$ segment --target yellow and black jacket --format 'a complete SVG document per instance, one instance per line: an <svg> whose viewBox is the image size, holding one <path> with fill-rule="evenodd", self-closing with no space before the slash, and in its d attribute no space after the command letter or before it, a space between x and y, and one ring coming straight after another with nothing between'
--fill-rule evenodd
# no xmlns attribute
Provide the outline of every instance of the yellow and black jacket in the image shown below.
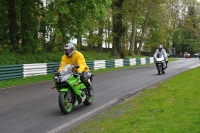
<svg viewBox="0 0 200 133"><path fill-rule="evenodd" d="M84 56L79 51L75 50L71 57L67 57L65 54L62 56L60 66L58 72L62 71L67 64L70 64L76 66L74 65L79 65L79 69L78 67L77 72L81 72L80 73L84 72L88 72L89 68L86 63Z"/></svg>

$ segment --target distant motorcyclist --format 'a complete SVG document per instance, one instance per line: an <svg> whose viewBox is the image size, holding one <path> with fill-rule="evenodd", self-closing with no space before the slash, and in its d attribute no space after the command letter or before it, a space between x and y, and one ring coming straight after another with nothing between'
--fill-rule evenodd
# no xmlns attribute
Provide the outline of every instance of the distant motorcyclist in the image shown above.
<svg viewBox="0 0 200 133"><path fill-rule="evenodd" d="M184 55L185 58L188 59L186 58L191 58L191 57L190 53L186 52L185 51Z"/></svg>
<svg viewBox="0 0 200 133"><path fill-rule="evenodd" d="M164 59L166 63L166 67L167 69L168 57L167 59L167 54L165 50L162 45L159 45L157 50L155 51L154 55L154 59L157 58L161 58L163 54Z"/></svg>
<svg viewBox="0 0 200 133"><path fill-rule="evenodd" d="M79 65L79 67L76 72L78 73L82 73L81 77L80 77L82 82L84 83L87 89L89 94L87 95L92 96L93 94L92 89L90 83L88 81L88 75L89 67L87 65L84 57L83 54L76 50L75 51L75 46L71 43L67 43L64 47L64 54L61 59L60 66L58 70L58 72L61 72L67 64L75 65Z"/></svg>

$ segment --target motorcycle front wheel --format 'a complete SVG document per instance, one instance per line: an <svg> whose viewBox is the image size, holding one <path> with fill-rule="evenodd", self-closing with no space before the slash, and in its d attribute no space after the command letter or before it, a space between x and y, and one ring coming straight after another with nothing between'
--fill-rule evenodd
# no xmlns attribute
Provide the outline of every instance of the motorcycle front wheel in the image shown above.
<svg viewBox="0 0 200 133"><path fill-rule="evenodd" d="M162 65L157 65L158 74L160 75L162 72Z"/></svg>
<svg viewBox="0 0 200 133"><path fill-rule="evenodd" d="M58 101L59 99L59 104L60 110L61 110L63 114L69 114L71 111L73 106L72 103L68 102L67 93L68 92L60 92L59 94L59 98Z"/></svg>

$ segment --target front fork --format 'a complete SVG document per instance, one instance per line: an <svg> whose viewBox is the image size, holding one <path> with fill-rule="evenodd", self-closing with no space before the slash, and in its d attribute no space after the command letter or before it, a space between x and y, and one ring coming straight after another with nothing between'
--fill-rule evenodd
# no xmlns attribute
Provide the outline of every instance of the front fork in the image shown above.
<svg viewBox="0 0 200 133"><path fill-rule="evenodd" d="M72 100L72 94L70 89L68 88L63 88L57 91L60 92L65 92L66 93L66 97L69 103L70 102L71 104Z"/></svg>

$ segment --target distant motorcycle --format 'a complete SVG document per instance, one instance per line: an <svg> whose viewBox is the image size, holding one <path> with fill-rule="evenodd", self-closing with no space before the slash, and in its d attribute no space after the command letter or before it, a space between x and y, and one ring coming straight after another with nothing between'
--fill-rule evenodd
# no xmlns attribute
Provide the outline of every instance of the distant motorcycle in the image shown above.
<svg viewBox="0 0 200 133"><path fill-rule="evenodd" d="M160 74L164 74L165 72L166 67L166 63L164 57L163 56L159 58L154 58L154 60L156 67L158 71L159 76Z"/></svg>
<svg viewBox="0 0 200 133"><path fill-rule="evenodd" d="M188 53L184 53L184 56L187 60L187 58L191 58L191 55Z"/></svg>
<svg viewBox="0 0 200 133"><path fill-rule="evenodd" d="M67 65L66 65L63 71L59 73L58 73L56 68L54 68L55 74L53 78L55 85L55 86L51 89L56 88L59 93L59 97L58 100L60 109L64 115L70 113L73 107L82 103L85 105L91 105L93 101L94 95L93 96L89 96L85 85L81 82L80 77L81 75L82 74L73 72L73 70L79 68L79 66ZM91 84L93 75L90 70L88 73L88 79L90 84ZM93 92L93 89L92 90Z"/></svg>

